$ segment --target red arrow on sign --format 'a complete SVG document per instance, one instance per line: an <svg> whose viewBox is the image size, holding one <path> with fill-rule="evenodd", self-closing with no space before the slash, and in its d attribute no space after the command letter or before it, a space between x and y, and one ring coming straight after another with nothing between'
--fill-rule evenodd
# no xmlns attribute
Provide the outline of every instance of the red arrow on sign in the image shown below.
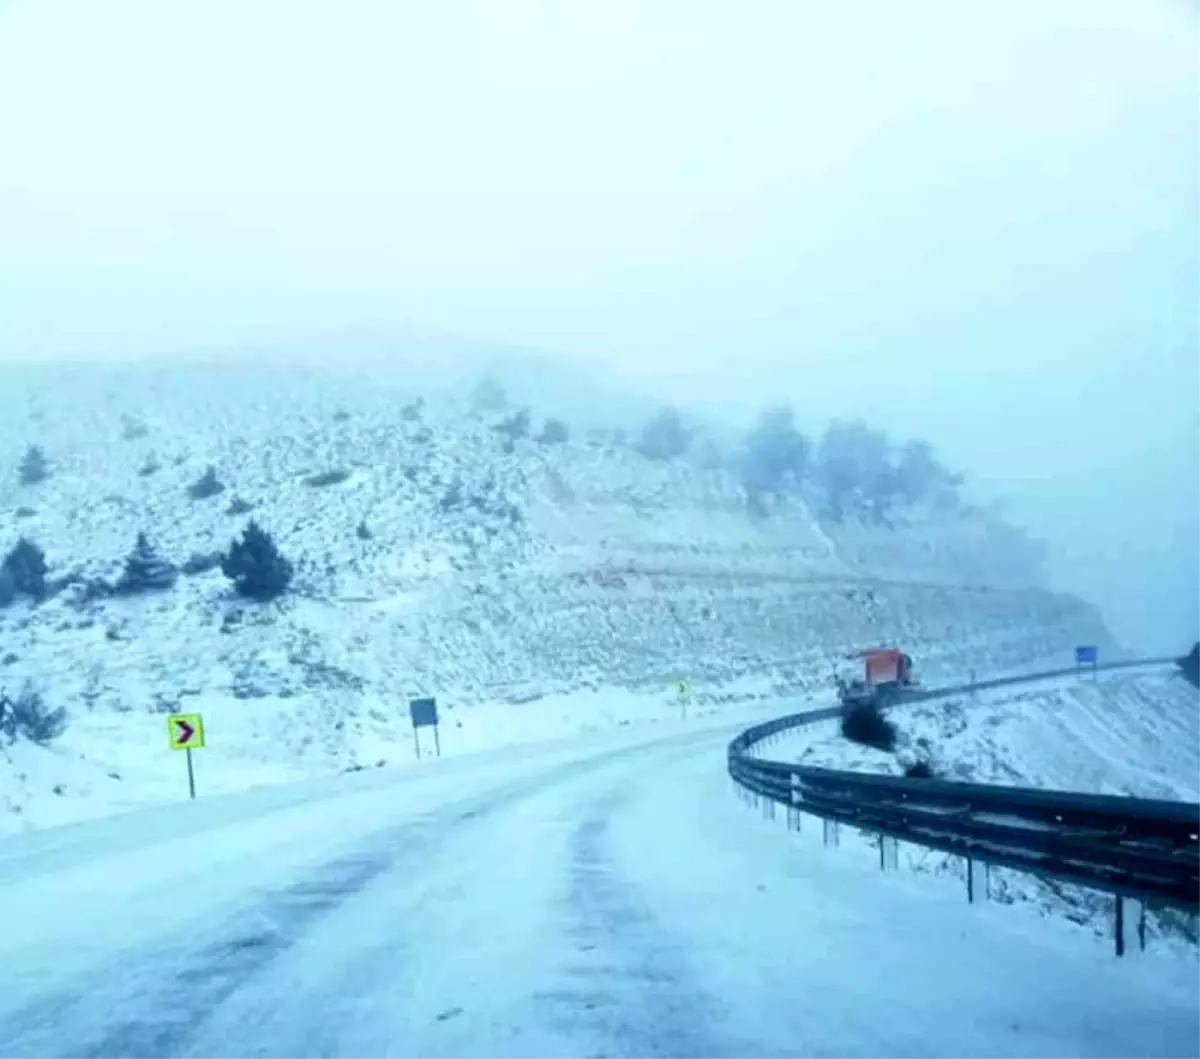
<svg viewBox="0 0 1200 1059"><path fill-rule="evenodd" d="M177 741L180 745L186 744L195 733L195 729L187 722L183 720L177 720L176 723L179 729Z"/></svg>

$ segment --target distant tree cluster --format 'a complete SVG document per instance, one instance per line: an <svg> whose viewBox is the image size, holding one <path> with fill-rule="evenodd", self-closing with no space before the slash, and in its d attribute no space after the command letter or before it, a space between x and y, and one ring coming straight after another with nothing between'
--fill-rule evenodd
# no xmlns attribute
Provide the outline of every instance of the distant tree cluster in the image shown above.
<svg viewBox="0 0 1200 1059"><path fill-rule="evenodd" d="M226 552L194 553L180 568L160 554L145 532L138 533L133 547L124 560L122 572L114 584L100 577L89 579L73 574L56 581L54 591L73 584L83 586L83 591L76 601L85 602L112 597L124 597L170 590L175 584L181 572L188 575L202 574L219 567L240 595L261 601L273 599L285 593L290 586L294 571L292 562L281 554L272 536L251 520L240 539L234 539ZM31 540L21 537L0 563L0 607L8 606L22 595L36 603L45 599L51 590L47 577L47 564L43 550ZM357 531L360 537L370 533L363 522Z"/></svg>
<svg viewBox="0 0 1200 1059"><path fill-rule="evenodd" d="M785 405L765 409L745 436L736 466L744 488L753 502L760 504L766 496L783 496L800 492L819 498L824 513L837 522L851 516L875 523L885 523L895 511L923 504L938 508L957 508L962 477L947 470L938 460L928 442L912 441L899 445L861 421L833 421L814 445L798 429L792 409Z"/></svg>
<svg viewBox="0 0 1200 1059"><path fill-rule="evenodd" d="M665 461L683 456L690 447L695 431L685 425L679 411L671 407L663 407L643 425L636 448L644 456L649 459Z"/></svg>
<svg viewBox="0 0 1200 1059"><path fill-rule="evenodd" d="M742 482L748 493L755 496L771 493L776 494L798 488L806 473L810 454L810 444L796 427L794 413L789 407L781 406L763 410L753 428L746 435L740 466Z"/></svg>

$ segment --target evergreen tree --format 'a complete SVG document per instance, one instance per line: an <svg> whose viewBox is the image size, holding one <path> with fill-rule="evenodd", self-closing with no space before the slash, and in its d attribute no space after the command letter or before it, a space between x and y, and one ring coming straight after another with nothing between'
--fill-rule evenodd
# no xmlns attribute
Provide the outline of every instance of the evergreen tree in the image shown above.
<svg viewBox="0 0 1200 1059"><path fill-rule="evenodd" d="M160 556L151 544L144 532L139 532L133 549L126 559L124 569L116 587L118 592L125 594L135 594L139 592L170 589L177 578L177 571L174 565Z"/></svg>
<svg viewBox="0 0 1200 1059"><path fill-rule="evenodd" d="M766 409L760 413L756 425L747 435L740 468L742 483L751 496L783 492L798 485L805 475L809 458L810 444L796 427L794 413L790 406L785 405Z"/></svg>
<svg viewBox="0 0 1200 1059"><path fill-rule="evenodd" d="M15 592L28 595L40 601L46 595L46 580L47 566L44 553L36 544L26 538L22 537L5 558L2 565Z"/></svg>
<svg viewBox="0 0 1200 1059"><path fill-rule="evenodd" d="M44 481L49 475L49 465L43 449L36 445L30 445L23 456L19 469L19 478L22 485L32 485Z"/></svg>
<svg viewBox="0 0 1200 1059"><path fill-rule="evenodd" d="M221 564L222 572L233 582L236 592L248 598L263 601L275 598L287 591L293 577L294 569L292 563L280 553L272 537L252 520L247 526L241 539L232 542L229 551L223 558Z"/></svg>

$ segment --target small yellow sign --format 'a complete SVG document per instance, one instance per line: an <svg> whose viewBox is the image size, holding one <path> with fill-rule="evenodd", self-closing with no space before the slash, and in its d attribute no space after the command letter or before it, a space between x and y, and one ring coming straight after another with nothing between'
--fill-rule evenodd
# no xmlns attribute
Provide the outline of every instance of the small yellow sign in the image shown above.
<svg viewBox="0 0 1200 1059"><path fill-rule="evenodd" d="M169 743L170 748L176 750L187 750L203 748L205 744L204 729L202 716L196 713L171 714L167 719Z"/></svg>
<svg viewBox="0 0 1200 1059"><path fill-rule="evenodd" d="M690 682L685 679L680 679L677 684L677 693L680 698L686 698L690 692L691 688Z"/></svg>

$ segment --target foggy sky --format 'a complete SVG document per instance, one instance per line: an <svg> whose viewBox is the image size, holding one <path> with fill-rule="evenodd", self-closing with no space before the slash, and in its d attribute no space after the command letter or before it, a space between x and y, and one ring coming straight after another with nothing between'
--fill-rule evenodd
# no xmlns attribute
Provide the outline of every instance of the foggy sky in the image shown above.
<svg viewBox="0 0 1200 1059"><path fill-rule="evenodd" d="M419 327L526 345L659 390L671 399L744 417L765 399L791 399L810 432L832 416L859 415L898 434L925 436L1051 546L1056 582L1101 602L1119 635L1144 648L1182 647L1200 628L1200 126L1195 5L1171 0L810 4L687 0L465 3L0 0L0 358L98 357L285 342L357 325L383 333Z"/></svg>

